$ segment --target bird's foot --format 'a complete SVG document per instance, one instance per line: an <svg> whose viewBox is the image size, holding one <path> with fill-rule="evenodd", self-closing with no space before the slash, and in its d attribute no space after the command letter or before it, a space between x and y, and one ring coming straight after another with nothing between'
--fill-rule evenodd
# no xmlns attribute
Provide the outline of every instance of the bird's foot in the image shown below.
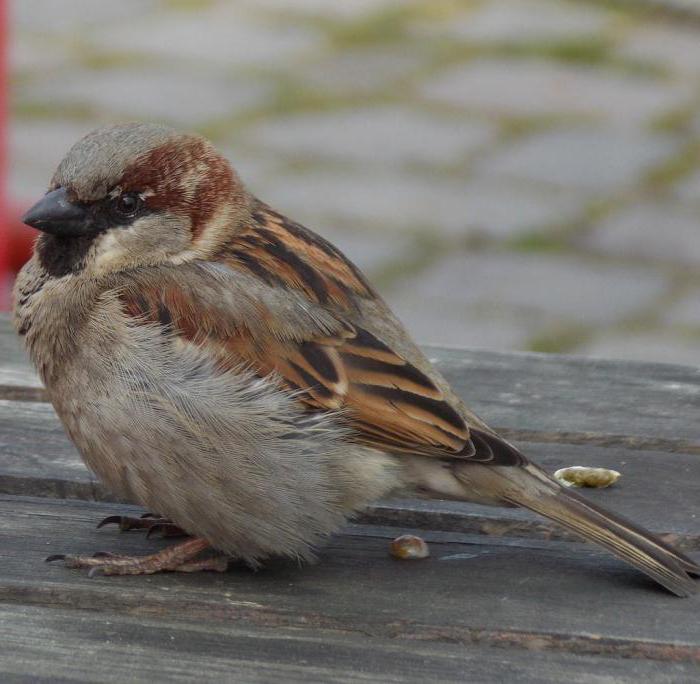
<svg viewBox="0 0 700 684"><path fill-rule="evenodd" d="M131 575L152 574L163 571L178 572L194 572L206 570L224 572L228 567L228 560L223 554L199 559L194 558L201 552L211 546L203 539L193 538L184 542L168 547L157 553L144 556L125 556L102 552L98 552L92 556L76 556L60 554L51 555L45 560L49 562L62 560L67 568L89 568L89 577L99 574L108 575Z"/></svg>
<svg viewBox="0 0 700 684"><path fill-rule="evenodd" d="M120 531L137 530L147 530L147 538L155 533L159 533L164 537L187 536L187 533L171 521L166 518L149 513L147 513L139 517L114 515L106 517L97 524L98 529L109 524L118 524Z"/></svg>

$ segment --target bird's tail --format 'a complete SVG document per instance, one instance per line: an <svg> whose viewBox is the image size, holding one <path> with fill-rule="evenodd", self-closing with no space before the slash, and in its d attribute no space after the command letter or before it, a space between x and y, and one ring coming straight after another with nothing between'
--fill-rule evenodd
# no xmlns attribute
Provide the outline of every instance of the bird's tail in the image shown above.
<svg viewBox="0 0 700 684"><path fill-rule="evenodd" d="M470 487L499 493L503 503L524 507L548 518L589 540L600 545L637 568L678 596L686 597L695 593L698 587L691 575L700 576L700 565L675 549L648 531L621 516L609 512L560 485L534 464L528 463L522 467L493 466L486 467L475 464L463 464L454 473L462 482Z"/></svg>

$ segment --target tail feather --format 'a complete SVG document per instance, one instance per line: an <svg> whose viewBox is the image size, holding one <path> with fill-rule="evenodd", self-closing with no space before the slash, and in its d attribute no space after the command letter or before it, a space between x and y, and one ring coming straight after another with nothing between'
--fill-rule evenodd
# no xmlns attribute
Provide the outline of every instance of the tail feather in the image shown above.
<svg viewBox="0 0 700 684"><path fill-rule="evenodd" d="M537 501L512 500L523 506L555 521L589 540L597 543L644 572L678 596L689 596L697 591L696 584L688 574L700 574L700 567L652 535L629 521L598 508L571 492L560 492Z"/></svg>
<svg viewBox="0 0 700 684"><path fill-rule="evenodd" d="M690 575L700 576L700 565L646 530L621 516L609 512L575 493L562 487L534 465L528 464L521 468L490 468L490 473L485 475L492 486L495 478L500 481L501 497L504 502L521 506L553 520L566 528L603 547L648 575L677 596L687 597L697 592L698 586ZM474 485L474 473L462 468L457 477Z"/></svg>

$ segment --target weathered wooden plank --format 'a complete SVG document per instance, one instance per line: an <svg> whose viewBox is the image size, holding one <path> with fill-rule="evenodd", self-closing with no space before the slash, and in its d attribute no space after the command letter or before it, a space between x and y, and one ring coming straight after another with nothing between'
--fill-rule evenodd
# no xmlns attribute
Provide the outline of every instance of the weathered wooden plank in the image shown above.
<svg viewBox="0 0 700 684"><path fill-rule="evenodd" d="M88 472L82 462L75 447L66 435L59 420L50 404L37 402L27 402L0 400L0 451L2 458L0 465L0 481L7 478L29 479L30 472L34 471L37 476L43 474L35 479L55 479L89 485L94 479ZM44 491L30 492L30 494L45 495ZM55 495L62 496L64 492L58 491Z"/></svg>
<svg viewBox="0 0 700 684"><path fill-rule="evenodd" d="M614 468L624 473L619 485L609 489L586 491L586 495L598 502L634 519L651 529L682 535L686 548L700 547L700 460L697 456L680 453L640 452L619 448L588 447L579 445L521 443L522 448L550 471L566 465L581 464ZM8 494L77 498L89 500L115 500L110 494L85 468L75 448L65 435L51 407L47 403L0 401L0 492ZM557 528L536 516L516 511L449 502L393 502L375 507L364 519L373 523L502 535L551 536Z"/></svg>
<svg viewBox="0 0 700 684"><path fill-rule="evenodd" d="M440 348L428 348L428 353L449 379L459 394L493 425L513 431L552 433L579 432L587 441L596 436L642 437L652 440L682 440L698 446L700 441L697 419L700 409L700 368L628 361L591 359L551 354L478 352Z"/></svg>
<svg viewBox="0 0 700 684"><path fill-rule="evenodd" d="M554 355L457 350L438 347L426 347L427 352L465 400L490 423L508 435L528 441L563 441L593 443L671 451L679 450L700 454L700 432L696 423L700 408L700 369L685 366L591 359ZM11 330L7 318L0 316L0 398L37 399L40 383L30 368L18 339Z"/></svg>
<svg viewBox="0 0 700 684"><path fill-rule="evenodd" d="M671 663L531 651L519 649L506 650L472 645L413 642L408 647L404 641L311 629L258 628L202 621L196 623L117 614L9 605L0 606L0 673L4 682L19 675L36 682L39 678L110 682L177 682L210 681L315 683L338 682L412 682L549 683L588 684L593 681L675 684L698 675L698 666L682 662Z"/></svg>
<svg viewBox="0 0 700 684"><path fill-rule="evenodd" d="M117 510L115 505L0 497L0 528L3 534L0 603L75 609L185 622L283 628L316 629L404 641L475 644L603 656L618 656L673 662L700 663L700 632L697 625L697 599L677 600L622 563L577 544L463 536L431 544L432 558L418 562L397 562L387 555L387 531L362 529L362 536L339 535L322 553L319 564L300 568L295 562L273 561L257 573L237 566L225 574L159 575L148 577L99 577L89 580L83 573L41 562L49 552L91 553L101 548L123 553L146 553L161 547L165 541L144 539L142 534L93 529L96 520Z"/></svg>
<svg viewBox="0 0 700 684"><path fill-rule="evenodd" d="M29 363L20 341L12 328L7 314L0 314L0 398L39 400L45 396L39 379Z"/></svg>
<svg viewBox="0 0 700 684"><path fill-rule="evenodd" d="M101 499L104 491L84 466L75 447L66 435L51 405L47 403L0 400L0 490L11 493L43 496L89 498Z"/></svg>

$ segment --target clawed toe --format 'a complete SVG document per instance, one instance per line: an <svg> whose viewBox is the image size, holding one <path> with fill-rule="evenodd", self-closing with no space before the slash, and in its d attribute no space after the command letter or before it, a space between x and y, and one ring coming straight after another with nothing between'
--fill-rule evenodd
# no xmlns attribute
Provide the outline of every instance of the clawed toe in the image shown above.
<svg viewBox="0 0 700 684"><path fill-rule="evenodd" d="M123 516L115 515L111 515L113 516L108 516L103 519L97 524L96 528L99 529L109 524L119 524L120 528L123 520Z"/></svg>
<svg viewBox="0 0 700 684"><path fill-rule="evenodd" d="M104 551L99 551L90 556L75 556L63 554L53 554L46 558L46 562L63 561L65 568L89 568L88 576L102 575L151 574L163 571L192 572L203 570L223 572L228 568L228 559L223 556L213 556L201 559L194 558L210 545L204 540L193 538L154 554L143 556L129 556L119 555ZM164 537L187 536L183 530L166 518L152 513L146 513L139 517L114 515L106 517L97 524L98 529L110 524L117 524L121 532L136 529L147 530L147 538L156 533Z"/></svg>
<svg viewBox="0 0 700 684"><path fill-rule="evenodd" d="M150 530L153 526L169 525L173 525L170 520L149 513L147 513L139 517L115 515L107 516L97 524L97 530L109 524L118 524L120 531L125 531L137 529L141 529Z"/></svg>
<svg viewBox="0 0 700 684"><path fill-rule="evenodd" d="M106 517L97 524L97 530L109 524L115 524L119 526L120 531L139 530L147 530L147 538L154 534L158 533L163 537L187 536L187 533L175 524L167 519L152 513L146 513L138 517L114 515Z"/></svg>
<svg viewBox="0 0 700 684"><path fill-rule="evenodd" d="M183 563L176 568L176 572L183 572L190 573L202 571L206 571L223 572L227 571L229 564L229 558L223 555L216 555L199 560Z"/></svg>
<svg viewBox="0 0 700 684"><path fill-rule="evenodd" d="M159 522L155 523L149 527L146 534L146 538L150 538L153 534L159 534L165 538L170 537L187 536L187 533L185 532L179 527L173 523L165 521L167 522Z"/></svg>
<svg viewBox="0 0 700 684"><path fill-rule="evenodd" d="M59 560L65 560L67 555L63 554L52 554L45 559L45 562L49 563L52 562Z"/></svg>
<svg viewBox="0 0 700 684"><path fill-rule="evenodd" d="M112 559L112 555L105 552L98 552L91 557L83 556L75 556L64 554L55 554L48 556L44 561L49 563L59 560L64 562L65 567L73 568L88 567L94 565L98 565L102 563L107 559Z"/></svg>
<svg viewBox="0 0 700 684"><path fill-rule="evenodd" d="M98 552L91 556L76 556L61 554L54 554L46 558L46 562L62 560L66 568L89 568L88 576L93 577L98 574L107 575L128 575L151 574L163 571L180 572L216 571L223 572L228 568L228 560L225 556L217 555L195 560L198 554L210 546L205 540L195 538L167 548L157 553L145 556L122 556L105 552Z"/></svg>

